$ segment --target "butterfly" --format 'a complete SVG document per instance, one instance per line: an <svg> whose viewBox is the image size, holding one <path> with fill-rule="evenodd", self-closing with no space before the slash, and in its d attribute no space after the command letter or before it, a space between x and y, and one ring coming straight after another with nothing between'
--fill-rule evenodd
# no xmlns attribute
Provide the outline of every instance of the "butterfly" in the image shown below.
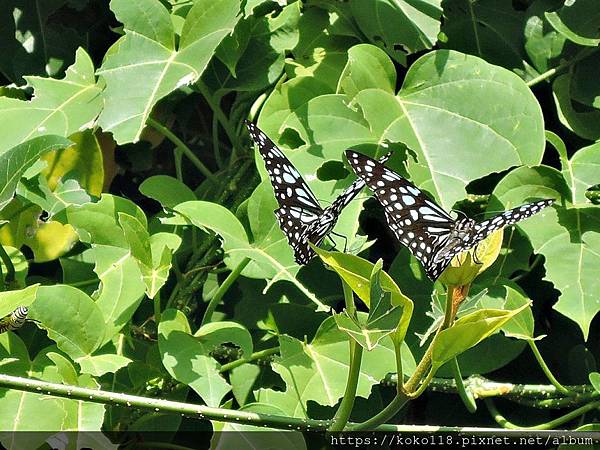
<svg viewBox="0 0 600 450"><path fill-rule="evenodd" d="M29 312L28 308L24 306L20 306L14 310L11 314L4 317L0 319L0 333L3 333L9 330L13 331L22 327L26 320Z"/></svg>
<svg viewBox="0 0 600 450"><path fill-rule="evenodd" d="M246 121L250 136L256 144L264 161L267 172L270 179L279 208L274 211L280 226L294 252L295 261L299 264L307 264L315 254L308 244L319 245L323 240L333 229L341 212L356 196L366 184L359 177L327 207L323 209L313 193L298 171L279 148L252 122ZM381 158L382 163L388 160L389 153Z"/></svg>
<svg viewBox="0 0 600 450"><path fill-rule="evenodd" d="M434 282L449 264L453 257L476 246L493 232L505 226L516 223L529 217L552 204L554 200L543 200L521 206L504 212L490 219L478 223L467 217L455 219L430 199L420 190L407 180L379 162L352 150L346 150L346 158L357 176L365 181L384 208L386 219L397 239L410 250L423 266L429 278Z"/></svg>

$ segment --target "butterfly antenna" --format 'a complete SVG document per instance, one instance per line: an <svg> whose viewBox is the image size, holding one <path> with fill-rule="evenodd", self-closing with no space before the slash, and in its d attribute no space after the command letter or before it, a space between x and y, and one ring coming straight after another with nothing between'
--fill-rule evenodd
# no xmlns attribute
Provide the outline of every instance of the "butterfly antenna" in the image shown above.
<svg viewBox="0 0 600 450"><path fill-rule="evenodd" d="M457 215L461 215L465 218L468 218L468 216L463 212L459 210L451 209L451 212L455 212Z"/></svg>

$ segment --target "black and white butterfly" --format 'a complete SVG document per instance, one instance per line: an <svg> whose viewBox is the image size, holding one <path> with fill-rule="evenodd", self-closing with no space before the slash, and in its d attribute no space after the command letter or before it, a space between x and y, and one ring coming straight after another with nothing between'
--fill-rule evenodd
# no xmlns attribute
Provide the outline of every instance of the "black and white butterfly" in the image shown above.
<svg viewBox="0 0 600 450"><path fill-rule="evenodd" d="M554 200L542 200L506 211L492 218L479 223L465 217L456 220L407 180L379 162L352 150L347 150L346 155L349 163L359 178L363 179L383 206L388 224L399 241L408 248L424 267L426 273L431 280L435 281L449 264L453 257L476 246L493 232L505 226L513 224L529 217L552 204Z"/></svg>
<svg viewBox="0 0 600 450"><path fill-rule="evenodd" d="M246 121L246 125L253 140L257 145L266 167L279 207L274 211L280 226L294 252L295 261L299 264L307 264L315 254L308 244L319 245L323 240L333 229L342 210L352 201L366 184L359 177L326 208L322 209L318 201L298 171L279 148L253 123ZM388 160L390 153L381 158L382 163Z"/></svg>

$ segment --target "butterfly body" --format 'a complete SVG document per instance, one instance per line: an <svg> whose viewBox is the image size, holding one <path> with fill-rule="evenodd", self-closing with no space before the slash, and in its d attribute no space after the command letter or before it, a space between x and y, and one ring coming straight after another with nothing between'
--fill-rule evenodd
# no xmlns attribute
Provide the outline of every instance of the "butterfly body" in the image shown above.
<svg viewBox="0 0 600 450"><path fill-rule="evenodd" d="M476 246L493 232L507 225L513 224L527 218L553 203L553 200L543 200L512 209L479 223L467 217L455 219L430 199L414 185L398 174L392 171L379 162L349 149L346 153L349 162L355 172L373 191L384 208L386 219L396 237L422 264L430 280L436 280L455 256Z"/></svg>
<svg viewBox="0 0 600 450"><path fill-rule="evenodd" d="M8 330L14 331L22 327L27 319L28 313L28 308L24 306L21 306L17 308L9 315L0 319L0 334Z"/></svg>
<svg viewBox="0 0 600 450"><path fill-rule="evenodd" d="M307 264L315 254L308 244L319 245L334 228L343 208L351 202L365 185L363 180L357 179L333 201L331 205L323 209L309 187L303 179L298 171L280 149L253 123L246 121L246 125L253 140L257 145L270 179L279 208L274 211L280 226L294 252L295 261L299 264ZM385 161L390 157L389 153L380 160Z"/></svg>

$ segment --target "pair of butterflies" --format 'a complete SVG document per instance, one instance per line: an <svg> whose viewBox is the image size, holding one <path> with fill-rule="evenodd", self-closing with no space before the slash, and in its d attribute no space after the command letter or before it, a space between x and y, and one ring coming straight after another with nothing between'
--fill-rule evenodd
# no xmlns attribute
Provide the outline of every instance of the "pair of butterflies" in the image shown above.
<svg viewBox="0 0 600 450"><path fill-rule="evenodd" d="M302 177L283 153L255 124L246 121L250 135L256 144L263 159L279 205L275 213L280 226L294 252L296 263L305 264L315 255L308 242L318 246L333 229L343 208L351 202L365 185L371 189L384 208L386 219L395 236L421 263L428 277L433 281L437 279L455 256L476 246L494 231L527 218L552 204L553 200L543 200L512 209L480 223L468 218L454 219L445 211L405 178L384 166L390 154L386 155L378 161L352 150L345 151L348 161L358 178L324 210Z"/></svg>

